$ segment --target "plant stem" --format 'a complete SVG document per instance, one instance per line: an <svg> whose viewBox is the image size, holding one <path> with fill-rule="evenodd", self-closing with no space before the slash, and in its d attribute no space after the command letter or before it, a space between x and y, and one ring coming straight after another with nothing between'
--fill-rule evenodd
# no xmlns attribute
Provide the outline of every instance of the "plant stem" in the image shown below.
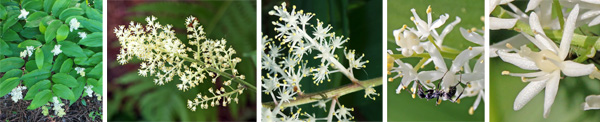
<svg viewBox="0 0 600 122"><path fill-rule="evenodd" d="M224 72L222 72L216 69L209 67L206 68L206 69L212 72L214 72L218 74L220 74L220 76L230 79L233 81L243 84L245 87L253 91L256 91L256 87L253 85L245 81L238 78L233 77L231 74ZM184 56L182 56L178 54L173 54L176 56L181 58L185 60L185 61L198 63L200 65L204 65L204 62L200 61L201 60L197 60ZM161 49L160 49L161 51L166 52L168 52Z"/></svg>
<svg viewBox="0 0 600 122"><path fill-rule="evenodd" d="M564 17L561 9L563 8L561 6L559 0L553 0L553 6L552 6L554 11L558 17L560 19L558 19L559 21L561 30L565 29L564 28L564 19L563 19Z"/></svg>
<svg viewBox="0 0 600 122"><path fill-rule="evenodd" d="M363 90L367 87L362 87L365 86L379 86L383 84L382 76L377 78L375 78L363 81L359 81L360 84L351 83L337 88L319 92L302 95L297 96L295 100L291 100L290 102L285 102L281 103L280 107L285 107L301 105L310 103L315 102L319 100L332 98L334 97L338 97L351 93L362 90ZM266 102L261 104L264 107L271 108L271 109L275 107L277 105L273 102Z"/></svg>
<svg viewBox="0 0 600 122"><path fill-rule="evenodd" d="M412 69L415 71L418 71L420 68L425 67L423 65L429 58L430 57L425 57L423 58L419 61L417 65L414 65L416 66Z"/></svg>
<svg viewBox="0 0 600 122"><path fill-rule="evenodd" d="M337 101L337 97L334 97L331 102L331 106L329 111L327 122L332 122L333 118L333 115L335 111L335 106Z"/></svg>

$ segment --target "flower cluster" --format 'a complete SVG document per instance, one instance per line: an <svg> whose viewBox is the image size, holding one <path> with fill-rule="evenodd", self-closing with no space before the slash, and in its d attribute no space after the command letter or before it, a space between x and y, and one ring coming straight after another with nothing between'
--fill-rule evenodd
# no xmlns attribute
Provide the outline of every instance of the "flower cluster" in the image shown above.
<svg viewBox="0 0 600 122"><path fill-rule="evenodd" d="M440 91L444 93L456 93L454 94L443 94L439 96L438 104L443 100L455 102L459 102L461 98L468 97L476 97L474 104L469 110L469 114L473 114L482 99L484 99L485 92L484 77L484 64L485 60L483 55L484 47L484 37L480 34L482 31L475 28L469 29L460 28L460 34L467 40L480 46L470 47L459 52L458 50L443 46L443 42L446 35L450 33L453 29L461 20L458 16L454 21L446 26L440 34L436 29L442 27L449 18L449 14L442 14L437 20L433 20L431 5L426 9L427 17L427 21L421 19L415 9L410 9L414 16L409 19L415 23L415 29L404 24L402 28L393 31L394 39L396 43L399 47L394 50L401 52L401 55L395 54L393 50L388 50L388 74L390 74L388 81L392 82L396 79L401 78L400 84L396 90L397 95L412 84L410 91L415 99L419 91L432 90ZM422 57L421 62L414 66L410 63L406 63L401 59L411 57ZM421 69L432 62L435 67L435 70L425 70ZM444 58L453 59L449 68L446 64ZM469 66L471 61L475 62L475 66ZM447 54L456 54L455 57ZM392 73L397 74L392 76Z"/></svg>
<svg viewBox="0 0 600 122"><path fill-rule="evenodd" d="M185 24L187 28L189 43L190 46L183 44L182 41L175 37L175 33L171 25L162 25L158 22L156 17L146 17L147 25L143 26L139 23L131 22L128 28L122 25L114 29L114 32L118 38L122 48L121 49L117 59L120 64L125 64L134 57L143 61L138 72L140 76L155 75L154 84L163 85L173 80L176 75L182 83L176 85L179 90L185 91L204 83L204 80L211 79L211 84L217 84L217 78L224 77L230 79L219 83L223 85L215 91L212 87L208 90L213 97L199 93L197 98L188 101L188 108L194 111L199 104L202 109L207 109L210 101L211 106L218 105L227 106L234 98L237 102L237 95L241 94L246 87L238 84L238 87L231 87L233 81L246 79L244 75L240 75L238 71L235 67L242 59L233 56L237 53L233 48L227 47L225 39L207 39L205 35L204 28L199 24L197 19L191 16L186 19ZM191 46L195 46L195 49Z"/></svg>
<svg viewBox="0 0 600 122"><path fill-rule="evenodd" d="M20 54L21 59L22 58L29 57L34 54L33 53L33 52L36 48L33 46L27 46L25 51L24 49Z"/></svg>
<svg viewBox="0 0 600 122"><path fill-rule="evenodd" d="M300 111L303 109L296 105L288 106L283 106L283 104L288 104L297 99L297 97L305 94L302 86L300 82L310 76L313 84L317 85L331 81L329 75L333 73L342 73L355 84L360 84L360 81L354 77L353 70L366 68L366 64L370 61L363 59L364 54L356 54L356 50L348 49L343 45L350 40L342 36L337 36L330 30L334 27L325 24L317 18L315 25L309 22L315 14L313 13L306 13L302 10L296 10L296 6L292 6L292 10L288 10L286 3L282 3L281 6L274 6L274 10L269 11L268 14L279 17L279 21L273 21L274 29L277 33L274 40L265 35L262 39L263 50L262 53L262 69L267 72L262 78L263 93L270 96L275 104L270 108L263 107L263 121L301 121L332 120L334 116L340 121L348 121L354 118L350 112L354 109L345 107L337 100L338 96L331 98L324 98L314 105L326 110L326 102L331 102L330 111L329 116L319 118L313 114ZM372 86L363 86L363 88L368 87L365 91L365 97L373 99L379 95ZM348 66L345 66L340 63L341 58L334 52L343 50L345 58L348 62ZM310 62L304 58L309 58L321 63L316 66L306 66ZM284 110L290 110L289 116L283 113ZM308 57L308 55L316 55L313 57Z"/></svg>
<svg viewBox="0 0 600 122"><path fill-rule="evenodd" d="M584 48L584 45L575 45L576 41L584 41L573 38L576 36L582 36L574 32L576 28L584 25L591 26L597 25L600 21L598 14L598 8L593 6L600 5L598 2L586 1L559 1L559 3L553 3L554 1L531 0L528 4L526 10L522 11L510 2L513 0L505 1L496 0L491 2L493 5L491 9L495 11L502 11L508 13L509 17L501 16L491 17L491 29L514 29L522 33L513 37L492 45L490 49L490 57L499 57L504 61L526 70L532 70L535 72L521 73L515 73L508 71L503 71L501 75L508 75L516 77L520 77L523 82L529 82L527 86L519 93L514 102L514 110L519 110L545 88L544 109L543 118L548 117L556 96L562 75L570 77L575 77L589 75L591 78L598 77L599 72L594 64L586 64L576 60L579 58L592 58L597 50L592 46L582 53L578 53L577 59L567 58L573 53L569 52L574 48ZM587 96L584 110L594 109L596 98L598 96ZM509 11L505 10L501 7L495 7L499 5L506 5L513 10ZM538 49L533 49L527 45L532 43ZM561 34L550 34L549 31ZM558 17L552 14L560 15ZM557 10L561 10L556 14Z"/></svg>
<svg viewBox="0 0 600 122"><path fill-rule="evenodd" d="M10 93L12 97L11 98L15 103L19 101L18 100L24 99L23 98L22 91L27 89L27 87L25 86L17 86L16 88L12 89L11 93Z"/></svg>
<svg viewBox="0 0 600 122"><path fill-rule="evenodd" d="M61 117L65 115L66 114L64 108L61 107L64 106L64 102L63 104L58 97L53 97L51 101L53 105L52 104L53 108L52 108L55 113L55 115Z"/></svg>

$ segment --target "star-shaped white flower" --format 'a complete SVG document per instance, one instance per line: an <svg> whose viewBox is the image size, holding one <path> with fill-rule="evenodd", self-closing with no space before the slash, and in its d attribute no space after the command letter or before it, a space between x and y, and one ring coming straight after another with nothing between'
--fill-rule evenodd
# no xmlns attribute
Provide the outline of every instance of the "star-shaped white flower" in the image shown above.
<svg viewBox="0 0 600 122"><path fill-rule="evenodd" d="M20 16L19 14L18 19L23 19L24 21L27 17L29 13L29 12L24 9L23 9L21 10L20 11Z"/></svg>
<svg viewBox="0 0 600 122"><path fill-rule="evenodd" d="M422 46L421 47L420 42L417 36L417 35L410 31L406 30L406 25L405 25L400 29L394 30L393 33L396 44L397 45L401 47L395 50L397 50L402 52L402 55L407 56L412 56L414 52L415 53L420 54L424 52L424 50Z"/></svg>
<svg viewBox="0 0 600 122"><path fill-rule="evenodd" d="M536 95L543 89L545 88L544 114L543 115L545 119L548 116L556 95L561 75L561 72L567 76L579 76L588 75L595 70L595 66L592 64L581 64L576 62L564 60L569 53L570 45L575 27L575 22L579 13L579 8L577 4L571 11L565 23L562 39L559 48L546 36L534 11L531 15L529 23L535 35L535 38L526 34L522 34L538 47L542 51L538 52L534 52L526 46L521 46L521 50L515 49L503 50L499 50L498 53L502 60L527 70L538 70L537 72L527 73L511 73L508 71L503 71L501 74L521 77L524 82L530 82L519 94L515 100L514 106L514 110L519 110L531 100ZM510 43L507 43L507 47L511 48ZM509 53L514 50L517 53ZM530 79L527 77L534 77Z"/></svg>
<svg viewBox="0 0 600 122"><path fill-rule="evenodd" d="M87 37L87 33L83 32L78 32L79 36L81 39L85 39Z"/></svg>
<svg viewBox="0 0 600 122"><path fill-rule="evenodd" d="M74 30L78 30L78 29L80 26L80 24L76 18L72 18L74 19L71 19L69 23L70 27L70 32L72 32Z"/></svg>
<svg viewBox="0 0 600 122"><path fill-rule="evenodd" d="M85 76L85 70L84 72L85 68L80 67L76 67L75 70L78 72L76 73L82 75L80 76Z"/></svg>
<svg viewBox="0 0 600 122"><path fill-rule="evenodd" d="M427 11L426 9L427 17L428 17L427 22L426 22L419 17L414 8L410 10L413 14L413 16L411 19L415 24L417 28L417 30L410 30L412 31L417 35L419 36L420 40L424 40L429 37L430 34L438 28L442 26L448 18L449 16L448 14L444 14L440 15L439 19L435 20L432 24L431 6L428 6Z"/></svg>
<svg viewBox="0 0 600 122"><path fill-rule="evenodd" d="M52 52L54 56L58 55L63 52L62 51L61 48L60 50L61 45L55 45L54 49L50 52Z"/></svg>

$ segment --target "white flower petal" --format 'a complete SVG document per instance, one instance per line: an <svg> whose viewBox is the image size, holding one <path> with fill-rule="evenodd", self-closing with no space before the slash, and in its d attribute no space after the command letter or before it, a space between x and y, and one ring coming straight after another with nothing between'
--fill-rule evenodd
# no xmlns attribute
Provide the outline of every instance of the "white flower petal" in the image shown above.
<svg viewBox="0 0 600 122"><path fill-rule="evenodd" d="M440 18L434 21L431 26L430 29L433 29L438 28L443 25L448 18L449 15L447 14L442 14L444 15L440 15Z"/></svg>
<svg viewBox="0 0 600 122"><path fill-rule="evenodd" d="M567 76L575 77L580 76L588 75L594 71L595 69L595 68L594 64L583 64L571 61L564 61L563 64L564 67L561 68L561 71Z"/></svg>
<svg viewBox="0 0 600 122"><path fill-rule="evenodd" d="M512 73L508 74L511 76L522 77L537 77L542 76L548 74L547 72L542 71L538 71L538 72L522 73Z"/></svg>
<svg viewBox="0 0 600 122"><path fill-rule="evenodd" d="M425 83L428 81L431 83L432 82L440 79L444 76L444 72L436 71L422 71L418 73L418 80ZM430 86L432 86L432 84L427 84Z"/></svg>
<svg viewBox="0 0 600 122"><path fill-rule="evenodd" d="M551 109L551 107L555 99L559 85L560 77L560 72L558 71L554 71L550 77L552 77L547 81L546 85L544 101L544 118L547 118Z"/></svg>
<svg viewBox="0 0 600 122"><path fill-rule="evenodd" d="M545 35L545 34L542 27L540 23L540 21L537 14L534 12L532 12L529 17L530 17L529 19L529 23L531 27L531 29L535 32L533 33L537 33L540 34Z"/></svg>
<svg viewBox="0 0 600 122"><path fill-rule="evenodd" d="M577 4L571 11L565 23L564 24L564 28L563 35L561 41L560 47L560 51L558 54L558 55L561 59L565 59L568 54L568 53L573 35L575 27L575 24L577 20L577 17L579 13L579 5Z"/></svg>
<svg viewBox="0 0 600 122"><path fill-rule="evenodd" d="M559 50L559 49L553 41L547 37L539 34L536 34L535 37L536 37L536 41L539 41L537 42L543 45L543 50L544 49L546 49L551 50L551 51L556 53L557 55ZM542 48L542 47L538 47L541 48Z"/></svg>
<svg viewBox="0 0 600 122"><path fill-rule="evenodd" d="M484 38L482 36L475 32L469 32L465 29L461 27L460 30L461 33L463 37L469 41L477 44L482 45L484 44Z"/></svg>
<svg viewBox="0 0 600 122"><path fill-rule="evenodd" d="M600 95L590 95L586 97L585 102L584 104L583 102L583 109L585 110L600 109Z"/></svg>
<svg viewBox="0 0 600 122"><path fill-rule="evenodd" d="M448 70L445 62L443 58L440 53L433 44L429 43L424 47L429 53L431 57L430 59L433 60L434 64L438 69L439 67L438 71L440 71L444 72Z"/></svg>
<svg viewBox="0 0 600 122"><path fill-rule="evenodd" d="M598 16L599 14L600 16L600 10L589 10L591 11L587 11L581 14L580 17L582 19L587 19Z"/></svg>
<svg viewBox="0 0 600 122"><path fill-rule="evenodd" d="M546 82L542 81L538 82L530 82L526 87L522 89L518 95L515 100L513 109L516 111L517 110L519 110L525 105L542 90L546 86Z"/></svg>
<svg viewBox="0 0 600 122"><path fill-rule="evenodd" d="M532 70L537 70L539 69L535 64L534 62L529 60L529 59L522 57L519 54L515 53L508 53L508 51L504 50L498 50L497 53L502 60L506 62L510 63L521 68L521 69Z"/></svg>
<svg viewBox="0 0 600 122"><path fill-rule="evenodd" d="M591 21L590 22L588 25L589 26L594 26L600 24L600 16L599 16L595 18Z"/></svg>
<svg viewBox="0 0 600 122"><path fill-rule="evenodd" d="M450 70L450 71L454 72L458 72L463 65L468 61L475 57L476 56L480 54L484 51L484 47L472 47L470 51L470 49L466 49L460 53L456 57L452 63Z"/></svg>
<svg viewBox="0 0 600 122"><path fill-rule="evenodd" d="M513 28L516 23L518 19L514 18L515 19L506 19L494 17L490 17L490 30L507 29Z"/></svg>
<svg viewBox="0 0 600 122"><path fill-rule="evenodd" d="M538 7L538 6L542 0L530 0L527 6L527 8L525 12L527 12L531 10L533 10Z"/></svg>
<svg viewBox="0 0 600 122"><path fill-rule="evenodd" d="M581 0L581 1L594 4L600 4L600 1L596 0Z"/></svg>
<svg viewBox="0 0 600 122"><path fill-rule="evenodd" d="M497 51L503 49L508 49L506 46L507 43L511 44L514 47L519 47L523 45L528 44L531 42L529 41L523 41L528 39L523 35L521 34L517 34L517 35L494 44L490 46L490 58L496 57L498 56Z"/></svg>

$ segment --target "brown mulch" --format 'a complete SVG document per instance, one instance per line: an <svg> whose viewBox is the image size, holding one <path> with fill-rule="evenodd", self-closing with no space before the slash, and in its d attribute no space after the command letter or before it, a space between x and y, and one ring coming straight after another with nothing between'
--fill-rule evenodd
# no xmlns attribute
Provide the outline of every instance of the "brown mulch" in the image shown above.
<svg viewBox="0 0 600 122"><path fill-rule="evenodd" d="M65 108L66 115L62 117L54 116L54 111L49 107L49 116L43 116L41 107L33 110L28 110L27 108L30 104L32 100L20 100L16 103L14 103L9 95L4 95L6 96L0 97L0 121L21 122L28 122L32 121L39 122L37 121L50 122L70 122L75 121L79 122L102 121L102 116L95 114L91 116L89 114L93 112L97 113L102 111L102 101L98 101L96 97L85 97L81 98L67 108ZM61 102L68 106L69 103L68 100L62 100ZM84 106L81 102L82 99L86 102L87 106ZM24 90L23 93L27 93Z"/></svg>

